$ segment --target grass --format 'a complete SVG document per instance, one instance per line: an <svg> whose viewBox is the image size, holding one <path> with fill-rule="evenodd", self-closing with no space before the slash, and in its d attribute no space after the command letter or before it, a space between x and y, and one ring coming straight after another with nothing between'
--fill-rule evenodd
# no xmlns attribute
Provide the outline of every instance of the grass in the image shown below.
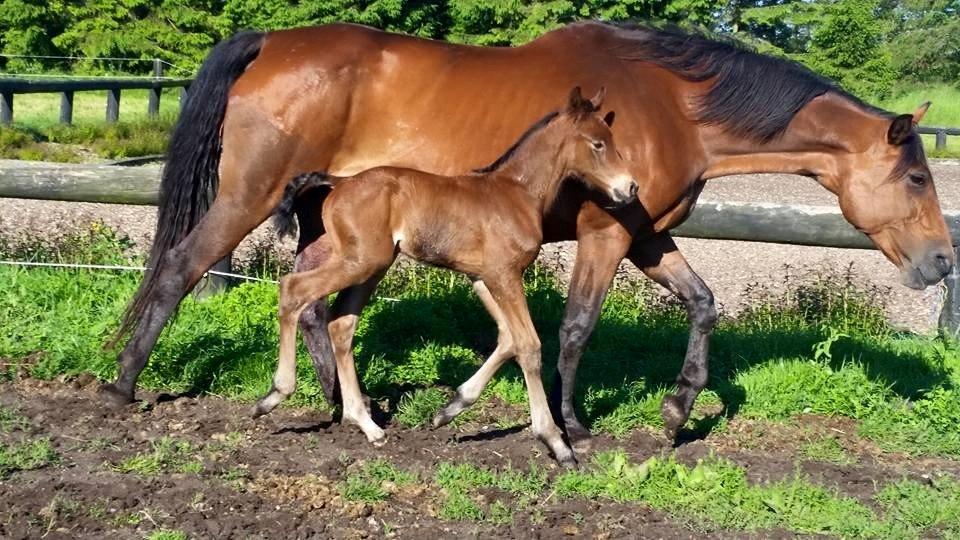
<svg viewBox="0 0 960 540"><path fill-rule="evenodd" d="M4 480L15 472L39 469L59 462L59 456L53 448L49 439L34 439L15 443L9 443L0 442L0 480Z"/></svg>
<svg viewBox="0 0 960 540"><path fill-rule="evenodd" d="M859 290L851 274L791 277L779 293L754 287L747 292L752 307L735 318L723 315L711 346L711 379L697 406L714 411L699 413L689 427L700 432L723 428L726 419L736 417L782 420L804 413L850 417L860 421L861 434L887 449L922 454L960 457L960 394L960 350L954 342L895 333L885 322L881 308L887 290ZM358 325L356 357L363 384L374 399L388 404L397 421L406 426L423 426L446 400L449 390L465 380L495 343L496 331L466 280L447 272L407 266L391 271ZM104 380L115 376L115 353L101 349L138 282L140 274L2 267L0 275L0 358L29 359L32 376L47 378L89 372ZM643 283L627 284L611 292L579 369L577 401L581 417L596 430L623 436L638 428L660 429L659 401L672 387L686 348L688 326L682 308L651 293ZM268 392L277 354L276 286L268 284L245 284L205 301L185 300L176 321L164 331L140 384L172 392L210 393L243 400L253 400ZM0 239L0 257L85 262L140 263L127 240L96 223L89 230L51 241ZM546 382L549 386L558 349L557 336L563 309L563 288L546 272L537 268L527 275L528 298L543 344ZM527 398L519 371L512 364L499 373L474 409L493 397L522 413ZM298 353L299 386L291 403L326 408L304 347Z"/></svg>
<svg viewBox="0 0 960 540"><path fill-rule="evenodd" d="M911 113L921 104L929 100L933 103L921 123L926 126L947 127L960 127L960 87L947 84L933 84L931 85L913 85L909 88L896 92L894 96L879 104L882 108L899 113ZM923 135L924 145L929 157L948 157L955 158L960 157L960 137L952 136L947 136L947 150L935 151L935 135Z"/></svg>
<svg viewBox="0 0 960 540"><path fill-rule="evenodd" d="M14 104L14 121L18 125L33 129L46 129L58 126L59 120L60 95L55 93L37 93L35 94L16 94ZM73 120L75 125L89 125L105 122L105 111L107 96L107 91L86 91L74 93ZM148 90L123 90L121 94L119 119L124 122L136 123L148 120ZM160 102L160 116L168 118L174 118L179 113L179 89L164 89Z"/></svg>
<svg viewBox="0 0 960 540"><path fill-rule="evenodd" d="M151 443L151 452L140 453L108 467L115 472L127 474L134 474L147 477L154 476L163 473L174 473L197 474L203 471L204 467L202 460L196 456L196 448L186 441L178 441L169 437L164 437Z"/></svg>
<svg viewBox="0 0 960 540"><path fill-rule="evenodd" d="M344 500L371 503L376 503L387 499L392 489L410 484L416 481L416 475L398 468L385 459L376 459L362 464L355 470L347 475L346 480L340 484L340 492Z"/></svg>
<svg viewBox="0 0 960 540"><path fill-rule="evenodd" d="M163 117L159 119L127 120L114 124L107 124L103 122L67 126L59 125L36 127L17 124L11 127L0 127L0 158L40 161L67 162L80 162L161 154L165 153L173 118Z"/></svg>
<svg viewBox="0 0 960 540"><path fill-rule="evenodd" d="M188 537L186 533L178 530L160 529L151 532L146 536L146 540L187 540Z"/></svg>

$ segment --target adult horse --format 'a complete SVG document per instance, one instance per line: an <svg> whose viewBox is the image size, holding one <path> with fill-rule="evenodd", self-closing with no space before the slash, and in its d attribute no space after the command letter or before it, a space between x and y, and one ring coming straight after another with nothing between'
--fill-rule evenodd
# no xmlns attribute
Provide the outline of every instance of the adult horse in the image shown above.
<svg viewBox="0 0 960 540"><path fill-rule="evenodd" d="M903 284L917 289L938 282L954 264L951 243L915 126L926 109L898 117L869 106L796 64L679 31L584 22L554 30L521 48L477 48L407 37L358 26L340 24L267 33L242 33L216 46L202 66L173 135L163 176L157 229L147 274L127 312L118 336L132 332L120 356L118 381L103 387L103 395L114 404L131 402L137 379L165 323L188 290L276 208L291 177L318 169L344 177L381 164L413 168L440 174L456 174L489 163L571 87L594 81L607 87L617 118L615 134L633 175L640 183L639 202L611 213L589 192L573 185L563 190L545 222L545 242L576 239L579 245L560 337L561 346L554 400L572 443L588 440L589 432L577 421L572 400L577 366L619 262L625 257L685 302L692 327L676 393L665 397L661 411L670 437L687 419L696 396L707 383L708 339L717 318L712 294L680 254L668 231L686 218L707 180L731 174L788 172L811 177L836 195L845 218L868 236L901 271ZM300 322L328 397L335 391L336 371L325 326L326 306L321 303L308 310ZM343 314L372 294L371 286L357 286L339 295L332 311ZM306 213L301 215L301 249L317 238L323 225Z"/></svg>

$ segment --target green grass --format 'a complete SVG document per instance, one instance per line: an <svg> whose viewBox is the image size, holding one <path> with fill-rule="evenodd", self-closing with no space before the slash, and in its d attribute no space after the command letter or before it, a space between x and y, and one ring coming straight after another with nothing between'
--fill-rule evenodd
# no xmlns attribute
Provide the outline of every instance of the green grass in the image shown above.
<svg viewBox="0 0 960 540"><path fill-rule="evenodd" d="M799 449L799 455L807 459L811 460L828 462L843 465L850 464L856 461L853 457L849 455L837 439L833 437L823 437L804 443Z"/></svg>
<svg viewBox="0 0 960 540"><path fill-rule="evenodd" d="M783 420L805 412L859 419L862 434L888 449L927 455L960 456L960 395L960 349L951 341L895 333L885 322L881 308L887 290L859 290L850 274L792 277L781 292L751 289L751 309L734 319L722 317L711 345L711 380L697 404L722 412L697 414L689 427L702 433L722 428L729 417ZM448 390L461 384L495 345L496 331L465 278L438 270L407 267L391 271L358 325L356 359L364 386L374 399L392 404L396 420L405 426L423 426L445 402ZM103 380L115 376L115 352L101 349L140 279L140 274L1 267L0 278L0 358L31 358L30 373L43 379L89 371ZM659 300L640 282L611 291L579 369L577 401L581 418L597 430L622 436L642 427L660 429L659 401L672 388L686 349L688 326L682 307ZM268 392L275 367L277 342L276 285L243 284L205 301L185 300L176 321L165 330L140 382L144 387L176 392L205 392L250 401ZM86 262L141 263L127 240L96 223L91 229L50 241L0 238L0 254L3 258ZM547 273L536 268L527 275L527 294L544 349L544 380L549 386L558 349L557 333L564 306L562 287ZM494 395L524 416L526 393L519 372L512 364L496 376L475 409ZM303 345L298 352L298 388L291 403L326 408Z"/></svg>
<svg viewBox="0 0 960 540"><path fill-rule="evenodd" d="M186 533L177 530L159 529L150 533L146 536L146 540L187 540L188 537Z"/></svg>
<svg viewBox="0 0 960 540"><path fill-rule="evenodd" d="M110 466L114 472L144 476L153 476L163 473L174 473L197 474L204 470L203 461L198 457L196 448L186 441L178 441L169 437L164 437L151 443L151 451L135 455Z"/></svg>
<svg viewBox="0 0 960 540"><path fill-rule="evenodd" d="M16 430L24 430L28 425L27 418L19 414L14 410L0 405L0 433L7 433Z"/></svg>
<svg viewBox="0 0 960 540"><path fill-rule="evenodd" d="M16 94L14 102L14 122L18 125L34 129L45 129L59 125L60 95L55 93L38 93L36 94ZM74 93L73 114L73 121L76 125L99 124L105 121L105 111L107 96L107 91L86 91ZM140 122L150 119L147 113L148 90L123 90L121 94L120 107L120 121L129 123ZM174 118L179 113L179 89L164 89L160 102L160 116L168 118Z"/></svg>
<svg viewBox="0 0 960 540"><path fill-rule="evenodd" d="M34 439L15 443L0 442L0 480L4 480L17 471L24 471L42 468L58 462L60 457L53 448L49 439Z"/></svg>
<svg viewBox="0 0 960 540"><path fill-rule="evenodd" d="M12 127L0 127L0 158L40 161L67 162L80 162L163 154L166 150L167 143L173 122L172 118L164 117L160 119L127 120L114 124L99 123L77 124L71 126L57 125L37 127L16 124Z"/></svg>
<svg viewBox="0 0 960 540"><path fill-rule="evenodd" d="M344 482L340 483L340 492L344 500L371 503L376 503L387 499L390 493L390 487L400 487L416 482L416 475L398 468L385 459L376 459L362 464L358 469L348 474Z"/></svg>
<svg viewBox="0 0 960 540"><path fill-rule="evenodd" d="M913 85L909 88L897 93L892 97L879 104L883 108L898 113L911 113L923 102L929 101L933 103L920 124L927 126L946 127L960 127L960 86L945 84ZM935 137L931 135L923 135L924 145L929 157L960 157L960 137L954 136L947 136L947 149L943 151L935 151Z"/></svg>

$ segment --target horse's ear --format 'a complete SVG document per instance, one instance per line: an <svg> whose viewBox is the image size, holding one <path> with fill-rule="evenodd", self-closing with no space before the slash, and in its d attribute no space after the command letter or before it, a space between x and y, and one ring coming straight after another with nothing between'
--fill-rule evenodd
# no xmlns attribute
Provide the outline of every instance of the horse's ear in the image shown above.
<svg viewBox="0 0 960 540"><path fill-rule="evenodd" d="M610 111L604 116L603 121L611 128L615 119L615 113L614 111Z"/></svg>
<svg viewBox="0 0 960 540"><path fill-rule="evenodd" d="M917 108L912 115L912 120L914 124L918 125L927 111L931 104L931 101L926 101Z"/></svg>
<svg viewBox="0 0 960 540"><path fill-rule="evenodd" d="M912 133L913 127L913 115L908 114L904 114L894 118L888 130L887 138L890 145L901 145L909 138Z"/></svg>
<svg viewBox="0 0 960 540"><path fill-rule="evenodd" d="M575 86L571 91L569 96L567 110L570 112L575 113L583 110L586 101L583 97L579 86Z"/></svg>
<svg viewBox="0 0 960 540"><path fill-rule="evenodd" d="M606 92L605 87L601 86L597 93L594 97L589 100L594 112L595 111L599 110L603 102Z"/></svg>

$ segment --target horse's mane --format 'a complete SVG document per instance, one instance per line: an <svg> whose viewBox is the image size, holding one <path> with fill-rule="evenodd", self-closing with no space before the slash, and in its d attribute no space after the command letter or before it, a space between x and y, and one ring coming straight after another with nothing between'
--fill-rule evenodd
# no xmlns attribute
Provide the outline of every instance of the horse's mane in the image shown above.
<svg viewBox="0 0 960 540"><path fill-rule="evenodd" d="M513 145L512 145L498 158L494 162L487 166L473 171L474 173L485 174L498 170L510 160L527 140L545 127L560 114L558 110L549 113L535 123L525 131Z"/></svg>
<svg viewBox="0 0 960 540"><path fill-rule="evenodd" d="M632 23L604 24L613 31L616 38L613 51L620 59L649 62L668 70L688 81L699 82L715 79L709 90L697 99L695 120L701 123L722 125L733 134L759 142L768 142L783 133L797 112L815 98L828 92L840 94L866 110L886 116L890 114L867 104L797 62L758 53L732 39L716 39L670 26L656 27Z"/></svg>

